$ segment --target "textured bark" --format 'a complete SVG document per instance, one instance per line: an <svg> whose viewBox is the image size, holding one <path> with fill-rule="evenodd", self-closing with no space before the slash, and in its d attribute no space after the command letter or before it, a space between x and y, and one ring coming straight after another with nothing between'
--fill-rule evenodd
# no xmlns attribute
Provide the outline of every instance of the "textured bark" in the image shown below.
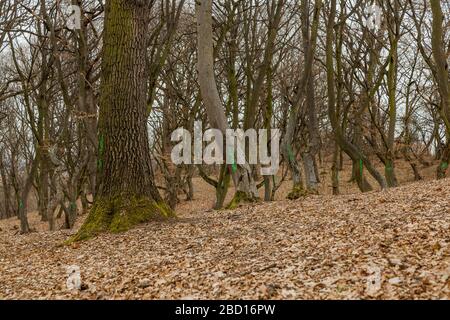
<svg viewBox="0 0 450 320"><path fill-rule="evenodd" d="M149 196L158 201L160 198L153 183L150 165L150 153L147 129L146 98L146 68L145 63L147 24L148 11L145 6L135 5L132 1L118 0L109 0L106 7L105 26L100 104L99 133L99 147L100 151L98 167L101 177L100 181L99 196L108 196L126 193L141 196Z"/></svg>
<svg viewBox="0 0 450 320"><path fill-rule="evenodd" d="M172 214L163 202L153 182L147 126L147 114L146 59L149 6L146 1L116 0L106 1L103 42L99 126L99 146L97 183L99 188L94 205L85 223L77 234L71 241L82 240L103 231L119 232L127 230L135 224L159 217L166 217Z"/></svg>

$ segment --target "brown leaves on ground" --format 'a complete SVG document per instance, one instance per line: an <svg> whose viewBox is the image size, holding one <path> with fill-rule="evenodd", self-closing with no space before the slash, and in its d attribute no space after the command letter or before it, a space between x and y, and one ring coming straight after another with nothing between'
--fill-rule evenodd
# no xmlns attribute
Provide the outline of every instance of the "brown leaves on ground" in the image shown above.
<svg viewBox="0 0 450 320"><path fill-rule="evenodd" d="M336 197L330 196L315 196L299 201L281 201L240 208L234 211L179 213L179 221L147 224L121 235L104 235L72 247L60 247L60 243L68 237L68 232L41 232L23 236L14 235L15 231L3 225L0 234L0 298L9 298L141 299L203 298L226 299L350 299L383 298L406 299L450 299L450 180L416 183L387 191ZM71 292L66 289L66 269L68 265L80 265L83 286L81 291Z"/></svg>

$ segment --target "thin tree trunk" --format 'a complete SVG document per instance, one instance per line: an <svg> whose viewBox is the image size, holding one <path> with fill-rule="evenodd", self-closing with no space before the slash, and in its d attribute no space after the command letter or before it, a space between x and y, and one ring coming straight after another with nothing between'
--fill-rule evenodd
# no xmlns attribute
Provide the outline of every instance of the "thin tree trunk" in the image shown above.
<svg viewBox="0 0 450 320"><path fill-rule="evenodd" d="M336 0L331 0L331 8L328 17L326 40L326 56L327 78L328 104L328 110L331 126L332 126L336 141L342 149L344 151L351 157L354 162L359 161L360 168L359 172L362 178L362 176L364 165L370 173L377 181L384 190L387 186L386 179L375 169L367 157L354 145L346 140L341 130L336 111L335 80L333 52L334 34L336 11Z"/></svg>
<svg viewBox="0 0 450 320"><path fill-rule="evenodd" d="M35 177L37 171L39 155L36 155L32 162L30 171L26 179L21 194L20 192L20 197L18 207L18 216L20 220L20 229L22 234L30 233L30 229L27 216L28 200L29 194L31 190L33 180Z"/></svg>
<svg viewBox="0 0 450 320"><path fill-rule="evenodd" d="M312 80L312 69L314 61L318 31L320 14L320 9L323 1L315 0L314 15L311 31L309 35L309 19L305 18L309 16L307 1L302 1L303 15L303 26L304 56L305 60L304 67L304 73L300 80L298 87L298 91L295 100L295 104L289 112L285 136L282 143L283 155L286 160L292 175L293 183L292 191L287 196L288 199L297 199L305 194L303 178L301 170L292 146L295 131L298 121L300 109L306 93L306 97L310 120L313 121L309 127L311 137L315 140L315 115L313 86L308 85ZM305 168L309 173L307 185L310 189L316 189L318 179L315 175L315 171ZM311 164L311 161L306 162Z"/></svg>
<svg viewBox="0 0 450 320"><path fill-rule="evenodd" d="M450 91L449 70L449 66L443 46L444 40L444 33L443 28L444 18L441 6L441 0L430 0L433 18L432 27L432 42L433 56L437 67L436 70L436 78L441 99L441 108L440 112L446 128L447 144L441 158L441 162L437 170L437 178L441 179L446 177L447 170L449 166L450 156Z"/></svg>
<svg viewBox="0 0 450 320"><path fill-rule="evenodd" d="M303 152L303 162L305 170L305 176L306 186L309 192L318 193L319 174L317 174L316 157L320 149L320 142L318 130L318 123L317 114L315 106L315 94L314 75L312 71L312 66L310 66L308 81L306 85L306 99L308 138L306 152ZM317 38L317 33L316 29L319 21L318 19L321 5L321 1L316 1L314 11L313 31L310 35L309 18L309 1L303 0L302 3L302 19L304 23L302 30L303 44L305 55L305 60L309 59L308 55L310 54L314 55ZM313 49L309 47L314 46Z"/></svg>
<svg viewBox="0 0 450 320"><path fill-rule="evenodd" d="M198 51L198 77L202 98L204 102L211 127L220 130L225 138L228 125L225 113L221 103L214 75L213 43L212 20L212 0L198 0L196 4ZM245 164L237 166L236 171L232 165L232 178L236 188L236 194L228 208L236 207L241 201L255 201L258 197L258 193L251 169L247 162ZM244 153L245 155L245 150L237 150Z"/></svg>
<svg viewBox="0 0 450 320"><path fill-rule="evenodd" d="M338 195L340 194L339 183L339 157L340 149L337 143L335 142L334 150L333 154L332 171L332 185L333 195Z"/></svg>
<svg viewBox="0 0 450 320"><path fill-rule="evenodd" d="M13 212L11 202L11 191L9 182L7 176L2 154L0 154L0 171L2 182L4 198L4 206L2 211L3 217L4 218L9 218L13 216Z"/></svg>

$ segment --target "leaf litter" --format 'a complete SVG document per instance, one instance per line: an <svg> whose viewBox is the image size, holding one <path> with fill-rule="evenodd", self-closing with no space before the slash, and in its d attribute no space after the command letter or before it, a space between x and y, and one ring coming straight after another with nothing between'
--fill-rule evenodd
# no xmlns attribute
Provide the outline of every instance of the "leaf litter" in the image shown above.
<svg viewBox="0 0 450 320"><path fill-rule="evenodd" d="M19 235L9 220L0 224L0 299L450 299L450 184L447 180L415 183L387 191L337 196L324 195L293 201L286 200L241 207L233 211L213 211L205 208L181 212L177 221L148 223L121 235L104 234L94 239L71 246L60 246L62 242L75 231L37 232L27 235ZM66 268L71 265L79 266L83 284L81 290L68 290L66 286Z"/></svg>

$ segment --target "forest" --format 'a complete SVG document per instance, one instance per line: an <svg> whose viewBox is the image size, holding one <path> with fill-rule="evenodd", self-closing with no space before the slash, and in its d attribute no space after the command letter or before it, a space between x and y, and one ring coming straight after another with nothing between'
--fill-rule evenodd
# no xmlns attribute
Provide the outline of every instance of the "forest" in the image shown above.
<svg viewBox="0 0 450 320"><path fill-rule="evenodd" d="M450 0L0 0L0 300L7 299L289 299L450 299Z"/></svg>

